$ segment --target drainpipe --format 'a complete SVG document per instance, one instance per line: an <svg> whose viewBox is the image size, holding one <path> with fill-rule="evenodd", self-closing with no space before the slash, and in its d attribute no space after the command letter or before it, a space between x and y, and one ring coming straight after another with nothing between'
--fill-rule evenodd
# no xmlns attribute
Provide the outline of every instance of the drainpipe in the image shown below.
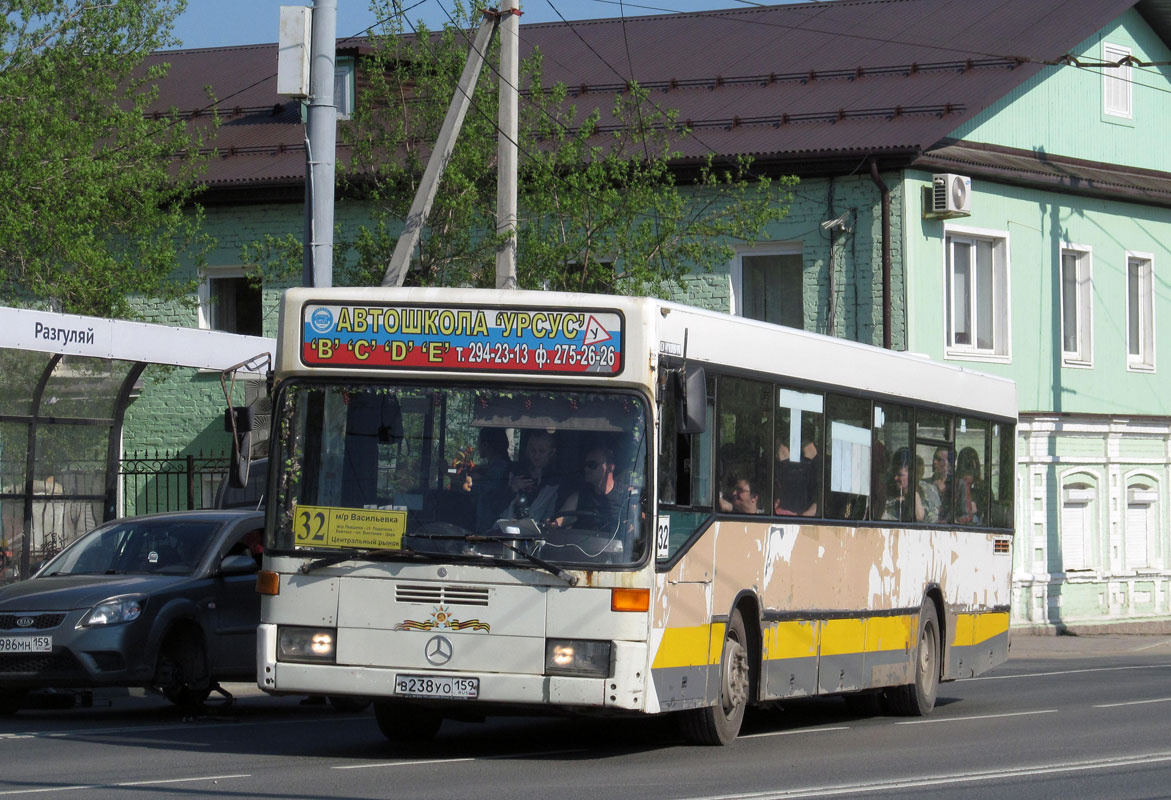
<svg viewBox="0 0 1171 800"><path fill-rule="evenodd" d="M891 260L890 223L891 217L890 190L880 177L876 159L870 156L870 174L872 180L881 193L882 287L882 306L883 348L891 349Z"/></svg>

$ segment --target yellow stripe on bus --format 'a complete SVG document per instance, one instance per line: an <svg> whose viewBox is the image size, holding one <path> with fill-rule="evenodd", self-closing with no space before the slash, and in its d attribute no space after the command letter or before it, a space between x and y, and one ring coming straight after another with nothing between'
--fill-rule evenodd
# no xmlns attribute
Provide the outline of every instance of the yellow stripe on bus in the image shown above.
<svg viewBox="0 0 1171 800"><path fill-rule="evenodd" d="M763 653L766 660L816 657L817 653L818 629L819 622L813 620L779 622L766 628L764 632Z"/></svg>
<svg viewBox="0 0 1171 800"><path fill-rule="evenodd" d="M957 646L966 646L979 644L1007 632L1009 628L1009 614L1004 611L994 613L970 614L959 614L956 618L956 630L953 642Z"/></svg>
<svg viewBox="0 0 1171 800"><path fill-rule="evenodd" d="M909 652L910 645L914 638L914 618L908 614L903 616L873 617L866 620L866 638L865 651L870 652L899 650Z"/></svg>
<svg viewBox="0 0 1171 800"><path fill-rule="evenodd" d="M701 626L669 628L665 629L652 665L652 669L708 665L709 643L712 636L711 630L714 625L701 625Z"/></svg>
<svg viewBox="0 0 1171 800"><path fill-rule="evenodd" d="M865 620L858 618L829 619L823 623L821 637L821 655L843 655L857 653L863 651L865 647Z"/></svg>

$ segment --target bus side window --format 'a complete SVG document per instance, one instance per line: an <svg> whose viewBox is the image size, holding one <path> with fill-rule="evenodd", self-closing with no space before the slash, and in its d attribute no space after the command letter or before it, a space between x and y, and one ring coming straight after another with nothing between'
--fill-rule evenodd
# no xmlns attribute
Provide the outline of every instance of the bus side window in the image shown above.
<svg viewBox="0 0 1171 800"><path fill-rule="evenodd" d="M660 408L659 451L657 460L658 512L661 521L670 528L665 549L659 542L657 557L661 560L670 558L685 544L710 514L712 499L711 487L713 410L712 391L714 378L709 376L705 411L707 422L705 432L698 434L679 434L680 427L678 393L682 388L680 383L669 380L662 394Z"/></svg>
<svg viewBox="0 0 1171 800"><path fill-rule="evenodd" d="M827 497L827 518L856 520L865 518L872 484L871 461L872 440L871 425L872 414L871 403L867 400L831 394L827 396L828 439L826 474L829 482Z"/></svg>

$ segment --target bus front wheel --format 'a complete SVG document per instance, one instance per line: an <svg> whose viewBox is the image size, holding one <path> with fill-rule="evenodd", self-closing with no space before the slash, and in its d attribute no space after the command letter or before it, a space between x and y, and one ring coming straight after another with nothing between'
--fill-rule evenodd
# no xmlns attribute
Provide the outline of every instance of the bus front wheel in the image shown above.
<svg viewBox="0 0 1171 800"><path fill-rule="evenodd" d="M904 716L925 716L931 712L935 704L940 674L940 641L938 617L934 603L929 599L925 599L919 615L918 635L915 659L914 682L888 690L887 698L890 709L896 714Z"/></svg>
<svg viewBox="0 0 1171 800"><path fill-rule="evenodd" d="M389 741L401 744L419 744L432 740L440 729L443 719L440 715L426 708L409 703L380 700L375 700L374 705L374 712L379 729Z"/></svg>
<svg viewBox="0 0 1171 800"><path fill-rule="evenodd" d="M715 705L708 707L681 712L680 723L684 736L693 743L707 745L727 745L735 740L739 732L747 705L750 683L749 652L745 626L739 609L733 611L727 625L721 659L720 695Z"/></svg>

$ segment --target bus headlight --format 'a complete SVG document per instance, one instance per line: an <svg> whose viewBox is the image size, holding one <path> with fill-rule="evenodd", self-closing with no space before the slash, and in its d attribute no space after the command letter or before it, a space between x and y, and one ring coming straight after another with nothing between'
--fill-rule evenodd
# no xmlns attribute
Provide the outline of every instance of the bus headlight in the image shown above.
<svg viewBox="0 0 1171 800"><path fill-rule="evenodd" d="M278 628L277 661L323 663L335 663L335 653L336 629L331 629L281 626Z"/></svg>
<svg viewBox="0 0 1171 800"><path fill-rule="evenodd" d="M546 641L545 674L590 677L609 677L611 670L611 642L606 641L550 639Z"/></svg>

